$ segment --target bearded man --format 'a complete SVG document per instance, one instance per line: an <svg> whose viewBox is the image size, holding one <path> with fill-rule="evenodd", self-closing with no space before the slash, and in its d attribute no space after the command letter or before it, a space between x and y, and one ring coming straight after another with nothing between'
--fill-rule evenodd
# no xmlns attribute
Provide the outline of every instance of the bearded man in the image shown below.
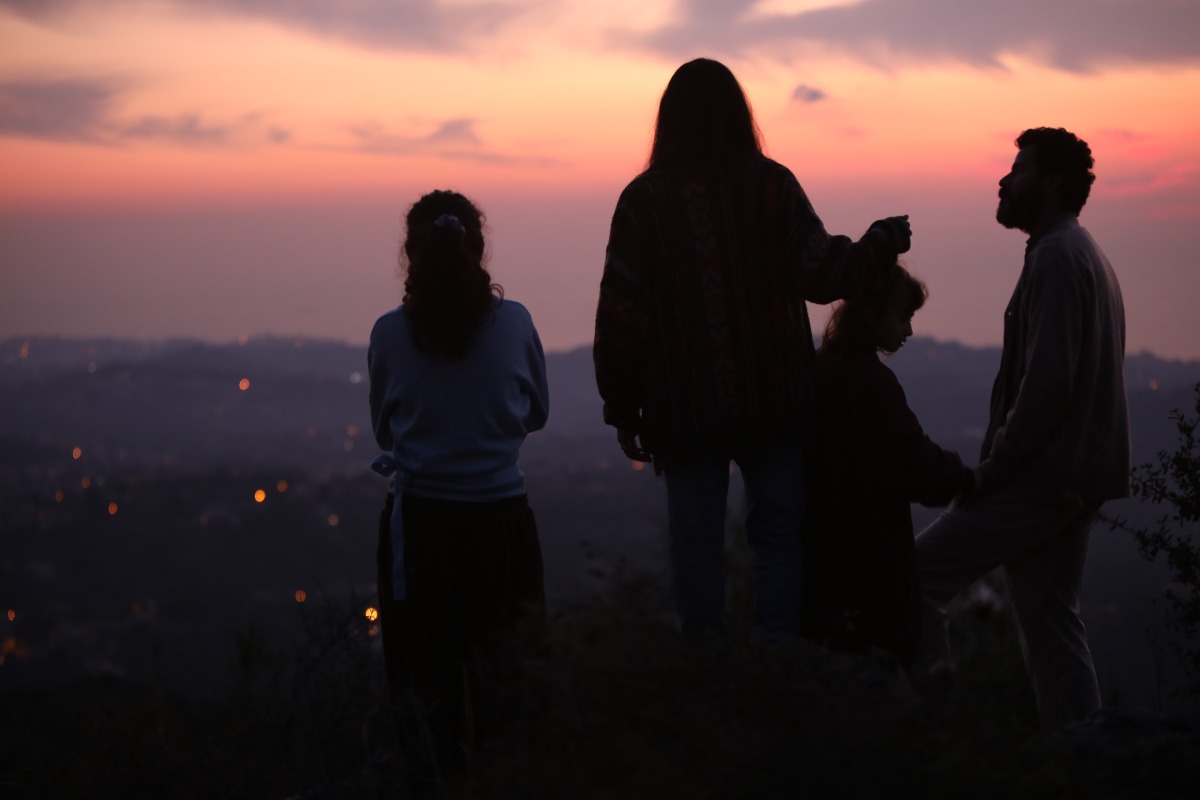
<svg viewBox="0 0 1200 800"><path fill-rule="evenodd" d="M1122 293L1110 263L1078 218L1094 180L1092 152L1086 143L1064 129L1038 128L1024 131L1016 140L1018 151L1010 172L999 181L998 223L1029 234L1023 269L1005 313L1001 365L992 391L990 418L972 493L960 499L915 539L924 606L922 648L933 671L950 671L945 606L955 595L999 565L1003 567L1043 728L1055 730L1100 708L1098 684L1079 605L1089 532L1103 501L1129 496L1130 446L1127 404L1123 373L1125 326Z"/></svg>

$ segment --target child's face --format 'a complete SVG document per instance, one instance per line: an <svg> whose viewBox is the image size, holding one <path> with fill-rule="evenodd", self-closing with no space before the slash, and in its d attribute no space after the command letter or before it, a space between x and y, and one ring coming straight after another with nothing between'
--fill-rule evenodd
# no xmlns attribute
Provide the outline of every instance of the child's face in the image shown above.
<svg viewBox="0 0 1200 800"><path fill-rule="evenodd" d="M913 312L909 305L907 298L901 293L897 292L891 299L878 321L876 328L876 347L886 352L894 352L900 349L908 338L913 334L911 323Z"/></svg>

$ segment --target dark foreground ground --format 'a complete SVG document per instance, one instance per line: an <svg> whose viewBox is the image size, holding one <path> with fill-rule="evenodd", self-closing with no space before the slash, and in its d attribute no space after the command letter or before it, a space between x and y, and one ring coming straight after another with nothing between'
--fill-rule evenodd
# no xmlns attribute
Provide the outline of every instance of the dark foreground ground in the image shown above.
<svg viewBox="0 0 1200 800"><path fill-rule="evenodd" d="M859 797L988 798L1185 798L1200 784L1200 738L1183 702L1175 719L1116 705L1056 738L1040 734L1007 609L990 603L964 605L955 618L960 671L953 685L919 698L895 670L877 661L833 655L812 645L786 652L752 645L742 636L722 657L704 656L684 648L663 620L659 583L634 576L619 580L608 596L556 613L547 632L504 664L509 689L478 708L483 746L465 779L438 787L450 798L722 798ZM398 733L397 719L413 712L385 703L377 644L358 623L362 609L326 607L307 614L305 639L294 648L278 648L248 633L240 636L226 693L215 699L186 699L147 685L98 680L0 693L0 796L17 800L40 798L407 798L417 742Z"/></svg>

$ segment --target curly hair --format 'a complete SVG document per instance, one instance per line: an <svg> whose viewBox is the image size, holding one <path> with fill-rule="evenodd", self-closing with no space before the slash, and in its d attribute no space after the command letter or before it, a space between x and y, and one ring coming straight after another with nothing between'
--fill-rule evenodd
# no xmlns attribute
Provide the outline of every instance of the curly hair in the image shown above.
<svg viewBox="0 0 1200 800"><path fill-rule="evenodd" d="M466 354L483 320L492 313L495 295L503 296L502 288L493 283L485 267L484 215L472 202L456 191L436 190L421 197L409 210L406 217L406 236L400 252L399 265L405 276L402 310L409 322L414 343L421 351L451 360L458 360Z"/></svg>
<svg viewBox="0 0 1200 800"><path fill-rule="evenodd" d="M1042 174L1059 174L1062 179L1061 191L1065 207L1077 216L1086 202L1095 179L1093 171L1094 159L1087 143L1063 128L1040 127L1025 130L1014 140L1018 149L1030 148L1037 171Z"/></svg>
<svg viewBox="0 0 1200 800"><path fill-rule="evenodd" d="M673 75L663 93L659 105L653 142L647 165L648 169L667 167L694 166L709 164L737 154L762 154L761 136L745 93L733 73L724 64L711 59L699 58L681 65Z"/></svg>
<svg viewBox="0 0 1200 800"><path fill-rule="evenodd" d="M888 269L859 296L851 299L843 300L834 310L823 333L822 348L836 356L855 347L875 348L887 353L893 352L876 346L876 325L897 296L904 299L904 308L912 314L921 309L928 297L928 289L924 283L910 274L901 264L897 263L893 268Z"/></svg>

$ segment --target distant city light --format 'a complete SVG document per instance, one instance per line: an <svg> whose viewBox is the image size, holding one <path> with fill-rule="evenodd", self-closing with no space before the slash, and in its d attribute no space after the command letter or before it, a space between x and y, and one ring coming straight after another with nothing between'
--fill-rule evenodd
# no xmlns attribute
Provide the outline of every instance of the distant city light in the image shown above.
<svg viewBox="0 0 1200 800"><path fill-rule="evenodd" d="M264 489L257 489L254 494L254 498L257 503L263 503L265 500L267 495Z"/></svg>
<svg viewBox="0 0 1200 800"><path fill-rule="evenodd" d="M9 621L14 621L16 617L16 611L12 609L7 610L7 617Z"/></svg>
<svg viewBox="0 0 1200 800"><path fill-rule="evenodd" d="M346 435L352 438L358 435L358 425L351 424L346 426Z"/></svg>
<svg viewBox="0 0 1200 800"><path fill-rule="evenodd" d="M248 344L249 338L247 335L240 335L237 340L238 346L244 346Z"/></svg>
<svg viewBox="0 0 1200 800"><path fill-rule="evenodd" d="M1154 379L1150 379L1148 386L1151 391L1157 391L1159 387L1158 381Z"/></svg>
<svg viewBox="0 0 1200 800"><path fill-rule="evenodd" d="M327 523L332 527L336 527L339 523L340 520L338 514L330 514L327 518Z"/></svg>
<svg viewBox="0 0 1200 800"><path fill-rule="evenodd" d="M356 372L350 373L350 382L353 384L358 384L362 382L363 376L361 372Z"/></svg>
<svg viewBox="0 0 1200 800"><path fill-rule="evenodd" d="M118 512L119 508L117 502L109 502L107 509L109 516L115 516Z"/></svg>
<svg viewBox="0 0 1200 800"><path fill-rule="evenodd" d="M81 484L82 488L86 489L90 487L91 483L91 479L85 476L81 480Z"/></svg>
<svg viewBox="0 0 1200 800"><path fill-rule="evenodd" d="M30 345L28 341L24 341L21 345L19 350L18 357L21 359L25 359L29 357L30 351Z"/></svg>
<svg viewBox="0 0 1200 800"><path fill-rule="evenodd" d="M351 438L344 441L343 448L345 452L350 452L354 450L354 442Z"/></svg>
<svg viewBox="0 0 1200 800"><path fill-rule="evenodd" d="M377 609L373 607L368 607L365 611L365 618L373 622L378 619L379 613Z"/></svg>
<svg viewBox="0 0 1200 800"><path fill-rule="evenodd" d="M302 589L298 589L294 594L295 601L299 603L304 603L307 598L307 593Z"/></svg>
<svg viewBox="0 0 1200 800"><path fill-rule="evenodd" d="M631 462L633 470L639 472L643 470L645 466L644 462L635 460Z"/></svg>
<svg viewBox="0 0 1200 800"><path fill-rule="evenodd" d="M72 453L72 458L75 460L79 460L82 456L82 449L78 446L73 448Z"/></svg>
<svg viewBox="0 0 1200 800"><path fill-rule="evenodd" d="M250 387L250 380L247 378L242 378L239 382L238 386L241 391L247 391Z"/></svg>
<svg viewBox="0 0 1200 800"><path fill-rule="evenodd" d="M285 493L288 489L288 481L280 479L276 484L276 488L279 493Z"/></svg>
<svg viewBox="0 0 1200 800"><path fill-rule="evenodd" d="M65 493L61 490L57 490L54 495L56 503L61 503L65 498Z"/></svg>

